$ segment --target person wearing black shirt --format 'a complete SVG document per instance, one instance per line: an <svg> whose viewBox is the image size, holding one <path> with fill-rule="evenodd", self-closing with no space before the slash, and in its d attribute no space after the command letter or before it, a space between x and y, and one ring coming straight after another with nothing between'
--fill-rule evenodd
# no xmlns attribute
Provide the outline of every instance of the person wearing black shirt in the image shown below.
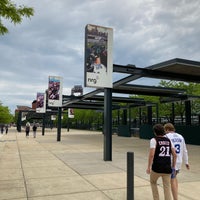
<svg viewBox="0 0 200 200"><path fill-rule="evenodd" d="M37 125L34 123L32 130L33 128L33 137L36 138Z"/></svg>
<svg viewBox="0 0 200 200"><path fill-rule="evenodd" d="M147 174L150 174L150 180L153 197L154 200L159 200L159 194L157 185L157 181L159 177L162 177L164 193L164 199L167 200L171 200L171 193L170 178L172 173L176 171L174 170L175 166L176 160L176 155L174 147L170 140L164 136L165 134L163 125L159 124L155 124L153 128L153 131L155 135L155 138L150 139L150 148L149 153L147 171L146 169ZM173 159L171 164L171 155Z"/></svg>

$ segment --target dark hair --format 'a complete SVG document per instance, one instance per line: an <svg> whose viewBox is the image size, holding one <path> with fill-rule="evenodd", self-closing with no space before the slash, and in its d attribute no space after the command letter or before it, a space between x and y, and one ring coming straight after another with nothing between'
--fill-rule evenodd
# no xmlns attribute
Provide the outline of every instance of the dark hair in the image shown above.
<svg viewBox="0 0 200 200"><path fill-rule="evenodd" d="M156 136L161 135L161 136L165 135L165 133L164 128L162 124L156 124L153 126L153 130Z"/></svg>

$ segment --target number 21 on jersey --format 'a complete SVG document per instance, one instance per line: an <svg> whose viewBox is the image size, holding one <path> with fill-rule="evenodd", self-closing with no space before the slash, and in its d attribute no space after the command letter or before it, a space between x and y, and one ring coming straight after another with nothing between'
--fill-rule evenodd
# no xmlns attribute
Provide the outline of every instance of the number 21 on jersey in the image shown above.
<svg viewBox="0 0 200 200"><path fill-rule="evenodd" d="M162 157L166 157L170 156L170 147L168 146L162 146L161 145L160 150L159 156Z"/></svg>

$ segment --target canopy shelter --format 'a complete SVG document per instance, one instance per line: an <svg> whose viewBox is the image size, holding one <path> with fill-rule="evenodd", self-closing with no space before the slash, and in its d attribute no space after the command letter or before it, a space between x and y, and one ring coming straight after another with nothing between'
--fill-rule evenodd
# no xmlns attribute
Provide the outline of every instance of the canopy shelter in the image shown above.
<svg viewBox="0 0 200 200"><path fill-rule="evenodd" d="M133 66L129 65L125 66L119 65L113 65L113 72L131 74L131 75L122 79L118 81L113 84L114 87L118 85L119 85L144 77L160 79L175 80L180 81L191 82L200 83L200 62L188 60L177 58L170 60L157 64L144 68L140 68Z"/></svg>
<svg viewBox="0 0 200 200"><path fill-rule="evenodd" d="M119 65L113 64L113 72L117 73L130 74L130 75L117 81L113 83L112 93L131 94L138 94L156 96L162 96L181 99L187 99L188 95L186 94L185 90L170 88L160 87L148 86L136 85L128 83L141 78L146 77L151 78L171 80L200 83L200 62L188 60L177 58L170 60L157 64L144 68L139 68L133 65ZM68 99L63 102L63 107L68 107L76 102L76 105L80 101L94 98L97 94L104 92L104 89L97 89L93 91L78 97ZM112 100L113 102L115 97L113 97ZM100 100L98 99L92 99L95 100ZM121 99L122 101L126 99Z"/></svg>
<svg viewBox="0 0 200 200"><path fill-rule="evenodd" d="M172 80L188 82L200 83L200 62L177 58L170 60L153 65L143 68L136 67L135 65L121 65L113 64L113 73L121 73L127 75L126 77L119 80L113 83L113 88L96 89L93 91L83 95L77 97L73 96L63 98L63 104L62 109L72 108L95 109L99 110L104 108L104 121L106 121L106 124L104 124L104 136L105 134L104 145L105 151L109 151L105 155L104 160L111 160L111 152L110 153L112 128L109 124L112 124L112 114L111 116L112 109L118 109L116 102L123 102L128 104L126 105L136 105L140 106L145 104L144 100L136 100L129 98L115 97L111 95L115 93L118 94L124 94L131 95L138 94L143 95L158 96L162 98L168 98L168 103L170 99L172 100L181 100L188 101L191 97L187 94L185 90L179 89L161 87L149 86L145 86L137 85L133 84L135 80L142 78L163 79L168 80ZM190 106L187 102L187 107L189 108ZM104 92L104 95L98 95Z"/></svg>

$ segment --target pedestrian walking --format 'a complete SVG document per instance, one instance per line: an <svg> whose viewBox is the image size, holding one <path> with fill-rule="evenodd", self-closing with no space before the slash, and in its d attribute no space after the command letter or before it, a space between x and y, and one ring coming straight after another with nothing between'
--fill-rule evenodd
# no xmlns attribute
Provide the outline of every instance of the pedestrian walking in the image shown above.
<svg viewBox="0 0 200 200"><path fill-rule="evenodd" d="M3 134L4 130L4 125L1 125L1 134Z"/></svg>
<svg viewBox="0 0 200 200"><path fill-rule="evenodd" d="M183 160L184 162L186 167L189 171L190 167L188 161L188 152L186 146L184 137L182 135L175 132L175 128L173 124L169 123L168 123L164 125L164 129L166 134L166 137L170 139L174 146L176 151L177 157L176 161L175 170L176 172L174 177L171 177L171 187L173 198L174 200L178 200L178 184L177 175L180 171L182 164Z"/></svg>
<svg viewBox="0 0 200 200"><path fill-rule="evenodd" d="M37 125L34 123L33 126L32 130L33 128L33 137L36 138Z"/></svg>
<svg viewBox="0 0 200 200"><path fill-rule="evenodd" d="M157 181L161 176L162 178L164 194L164 199L167 200L171 200L171 193L170 180L171 174L176 170L173 170L175 166L176 160L176 155L175 150L170 140L165 135L164 129L163 125L159 124L157 124L153 126L153 131L155 135L155 137L150 140L150 147L148 161L148 166L146 171L148 175L149 173L150 175L150 180L153 197L154 200L159 200L159 194L157 185ZM171 164L171 155L173 159Z"/></svg>
<svg viewBox="0 0 200 200"><path fill-rule="evenodd" d="M6 125L5 127L6 135L8 132L8 125Z"/></svg>
<svg viewBox="0 0 200 200"><path fill-rule="evenodd" d="M30 124L31 123L27 122L25 127L26 137L30 136L29 135L30 129Z"/></svg>

